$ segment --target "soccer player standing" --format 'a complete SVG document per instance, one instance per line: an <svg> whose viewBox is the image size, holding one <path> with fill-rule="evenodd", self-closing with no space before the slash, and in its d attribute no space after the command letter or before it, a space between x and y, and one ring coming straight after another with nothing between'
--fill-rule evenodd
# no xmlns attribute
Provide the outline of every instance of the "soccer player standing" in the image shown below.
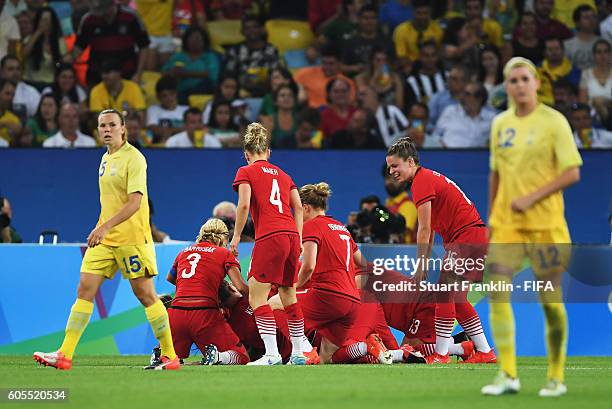
<svg viewBox="0 0 612 409"><path fill-rule="evenodd" d="M145 308L146 316L161 347L163 360L154 369L180 369L180 362L175 353L166 309L157 296L152 278L157 275L156 256L150 229L146 171L147 165L144 156L128 142L124 118L120 112L111 109L102 111L98 116L98 130L101 140L107 147L107 152L103 155L99 169L99 181L101 212L97 225L87 238L88 246L83 258L76 302L72 307L66 327L64 340L58 351L50 353L35 352L34 357L39 363L59 369L70 369L75 348L90 319L93 309L93 300L105 277L111 280L119 267L124 278L129 279L133 292Z"/></svg>
<svg viewBox="0 0 612 409"><path fill-rule="evenodd" d="M504 68L505 86L512 103L510 108L496 117L492 125L490 142L489 221L491 232L489 257L491 281L511 282L513 273L518 271L524 258L528 256L535 274L541 280L552 280L556 289L567 266L570 237L564 214L563 189L579 181L581 161L568 121L559 112L537 101L537 90L540 84L536 69L532 62L524 58L517 57L510 60ZM508 291L491 293L490 321L499 356L500 372L494 383L481 388L484 395L498 395L518 392L520 388L517 372L515 345L514 319ZM540 294L546 320L548 359L548 383L538 394L543 397L564 395L567 390L563 380L567 338L567 317L560 290ZM499 243L521 243L516 245Z"/></svg>
<svg viewBox="0 0 612 409"><path fill-rule="evenodd" d="M427 260L430 256L435 232L441 234L446 252L446 260L459 259L470 260L474 268L460 274L452 269L446 269L441 272L441 282L455 282L459 280L479 278L483 270L476 267L478 258L484 261L487 249L487 230L472 202L454 182L438 172L420 166L416 147L409 137L398 139L388 150L386 159L390 174L399 182L409 182L413 201L417 207L418 226L417 237L417 260ZM455 317L473 341L476 350L468 362L477 363L495 363L495 355L486 338L479 317L464 291L437 292L435 312L436 341L434 354L425 357L428 363L450 363L449 348L453 342L452 333ZM426 276L426 266L421 263L415 275L416 281L422 281Z"/></svg>
<svg viewBox="0 0 612 409"><path fill-rule="evenodd" d="M301 308L297 303L295 286L298 270L298 260L301 252L302 220L302 206L297 188L290 177L278 167L269 162L270 152L269 146L270 142L267 130L260 123L251 123L247 128L244 138L244 155L248 165L238 169L233 185L239 196L234 234L230 246L231 251L237 256L237 247L250 210L254 222L256 239L252 254L251 265L248 275L249 301L254 313L258 329L265 346L266 354L249 365L272 365L283 364L278 349L276 335L276 321L272 310L267 301L272 284L278 285L278 292L286 312L292 345L291 364L306 365L306 360L302 350L302 340L304 336L304 321Z"/></svg>

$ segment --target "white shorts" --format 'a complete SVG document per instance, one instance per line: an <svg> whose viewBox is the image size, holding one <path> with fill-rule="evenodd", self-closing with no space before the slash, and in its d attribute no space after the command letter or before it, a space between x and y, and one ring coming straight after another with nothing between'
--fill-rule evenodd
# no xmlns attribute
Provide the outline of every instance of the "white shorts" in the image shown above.
<svg viewBox="0 0 612 409"><path fill-rule="evenodd" d="M150 40L151 42L149 46L152 49L154 49L161 53L173 53L176 47L173 38L170 34L165 36L150 36Z"/></svg>

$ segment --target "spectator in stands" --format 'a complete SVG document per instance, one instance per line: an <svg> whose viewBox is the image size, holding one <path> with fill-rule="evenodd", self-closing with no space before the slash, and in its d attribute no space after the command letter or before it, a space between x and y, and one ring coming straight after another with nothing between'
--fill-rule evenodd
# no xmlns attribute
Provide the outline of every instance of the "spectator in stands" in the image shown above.
<svg viewBox="0 0 612 409"><path fill-rule="evenodd" d="M203 117L204 123L209 123L213 105L217 102L225 101L239 104L240 85L238 79L232 74L224 73L221 77L213 98L206 106L203 113ZM234 123L238 124L238 114L234 119Z"/></svg>
<svg viewBox="0 0 612 409"><path fill-rule="evenodd" d="M181 104L188 104L188 96L191 94L208 94L212 93L219 78L219 64L218 57L210 49L210 38L206 31L198 27L191 27L185 31L182 40L182 50L172 55L162 69L166 74L174 76L178 79L178 99Z"/></svg>
<svg viewBox="0 0 612 409"><path fill-rule="evenodd" d="M21 39L25 39L31 35L34 31L34 26L33 19L27 11L23 11L18 14L14 16L17 21L18 26Z"/></svg>
<svg viewBox="0 0 612 409"><path fill-rule="evenodd" d="M612 1L608 0L606 3L606 9L607 17L601 21L600 25L600 29L601 37L607 40L612 45Z"/></svg>
<svg viewBox="0 0 612 409"><path fill-rule="evenodd" d="M435 42L429 41L422 44L420 48L420 57L414 65L412 74L408 76L405 82L405 106L409 107L416 102L422 102L427 103L433 94L443 91L446 87L446 73L440 62L438 48Z"/></svg>
<svg viewBox="0 0 612 409"><path fill-rule="evenodd" d="M246 13L250 11L254 2L253 0L210 0L210 8L212 15L215 20L240 20Z"/></svg>
<svg viewBox="0 0 612 409"><path fill-rule="evenodd" d="M483 45L477 31L463 18L454 18L448 21L444 34L443 41L443 61L446 67L459 64L464 66L471 70L477 70L480 64L480 50Z"/></svg>
<svg viewBox="0 0 612 409"><path fill-rule="evenodd" d="M415 205L408 195L409 186L406 182L402 183L398 182L391 176L385 163L383 167L384 186L388 196L384 204L387 209L393 214L398 214L404 217L405 224L404 243L414 243L416 240L417 214L417 210Z"/></svg>
<svg viewBox="0 0 612 409"><path fill-rule="evenodd" d="M222 146L218 139L211 135L206 133L202 121L202 112L197 108L189 108L184 113L184 128L185 130L172 136L166 141L165 146L168 148L219 148Z"/></svg>
<svg viewBox="0 0 612 409"><path fill-rule="evenodd" d="M202 29L206 28L206 17L203 3L199 1L189 0L177 0L174 4L172 27L173 36L178 39L182 38L185 32L191 27L196 27Z"/></svg>
<svg viewBox="0 0 612 409"><path fill-rule="evenodd" d="M12 210L11 205L8 199L0 196L0 243L19 243L22 241L18 234L14 230L11 225L12 217Z"/></svg>
<svg viewBox="0 0 612 409"><path fill-rule="evenodd" d="M571 106L577 103L578 93L577 87L575 86L567 79L563 78L553 83L554 108L563 113L570 122L571 120Z"/></svg>
<svg viewBox="0 0 612 409"><path fill-rule="evenodd" d="M268 82L269 86L269 92L264 95L259 115L265 117L271 117L276 110L274 94L281 85L290 85L296 89L298 89L296 84L290 71L283 67L278 67L271 70L270 69Z"/></svg>
<svg viewBox="0 0 612 409"><path fill-rule="evenodd" d="M298 71L294 77L300 89L299 102L308 101L309 107L317 109L326 104L328 99L327 88L328 83L332 79L340 78L346 81L350 85L351 91L350 99L354 99L355 95L355 86L352 80L342 74L339 58L340 50L335 44L328 44L321 51L321 66L316 66L303 68Z"/></svg>
<svg viewBox="0 0 612 409"><path fill-rule="evenodd" d="M87 108L86 104L87 94L83 88L77 83L76 73L72 65L59 62L55 71L54 82L50 85L42 90L43 94L51 93L55 98L58 105L67 101L81 105L82 105L82 108Z"/></svg>
<svg viewBox="0 0 612 409"><path fill-rule="evenodd" d="M146 105L143 93L139 85L136 82L121 78L121 64L116 60L111 59L104 62L101 67L102 81L93 87L90 94L89 103L89 109L91 114L95 115L105 109L115 109L121 112L131 109L137 111L144 121Z"/></svg>
<svg viewBox="0 0 612 409"><path fill-rule="evenodd" d="M121 76L139 83L149 52L150 39L136 12L132 10L116 5L113 0L91 0L91 11L84 15L80 23L75 44L72 52L64 56L64 62L73 63L87 47L91 47L87 75L87 85L93 86L101 81L102 64L110 59L115 59L121 62Z"/></svg>
<svg viewBox="0 0 612 409"><path fill-rule="evenodd" d="M577 88L582 73L572 65L569 59L565 57L563 41L559 38L549 38L544 41L545 47L544 54L545 58L538 70L541 83L538 93L540 101L552 106L554 104L553 83L562 79L566 79L572 83Z"/></svg>
<svg viewBox="0 0 612 409"><path fill-rule="evenodd" d="M401 60L403 65L410 65L419 58L419 45L427 41L433 41L440 46L443 36L443 32L439 24L431 19L431 6L429 1L425 0L415 0L412 2L414 19L411 21L407 21L397 26L393 34L393 40L395 44L396 55Z"/></svg>
<svg viewBox="0 0 612 409"><path fill-rule="evenodd" d="M166 0L135 0L136 5L136 9L141 17L147 32L150 37L149 53L147 53L147 60L143 68L149 70L158 70L170 57L175 50L175 46L172 34L172 19L175 2Z"/></svg>
<svg viewBox="0 0 612 409"><path fill-rule="evenodd" d="M0 144L5 147L11 144L15 145L19 143L19 139L22 129L21 123L18 117L12 112L13 100L16 88L16 84L11 80L0 78Z"/></svg>
<svg viewBox="0 0 612 409"><path fill-rule="evenodd" d="M609 108L612 98L612 73L611 46L605 39L598 39L594 44L592 49L594 58L594 63L593 68L586 69L582 73L579 90L579 101L582 103L587 103L593 107L597 113L600 122L606 123L610 115Z"/></svg>
<svg viewBox="0 0 612 409"><path fill-rule="evenodd" d="M4 13L11 16L15 17L19 14L27 10L27 2L24 0L6 0L5 4L4 9L0 9L0 12Z"/></svg>
<svg viewBox="0 0 612 409"><path fill-rule="evenodd" d="M228 147L240 147L242 142L239 131L241 124L237 124L233 119L238 115L232 104L227 101L220 100L215 102L212 107L210 119L207 124L208 126L208 133L213 137L220 141L223 146Z"/></svg>
<svg viewBox="0 0 612 409"><path fill-rule="evenodd" d="M308 107L300 112L297 117L296 142L296 147L299 149L320 149L321 147L323 137L321 131L319 130L320 120L319 111Z"/></svg>
<svg viewBox="0 0 612 409"><path fill-rule="evenodd" d="M350 38L357 29L358 13L359 8L357 0L342 0L332 16L321 24L316 30L313 27L313 31L318 35L318 43L322 45L329 44L339 44ZM309 8L309 13L313 10ZM309 3L313 2L310 0Z"/></svg>
<svg viewBox="0 0 612 409"><path fill-rule="evenodd" d="M400 109L404 107L404 91L400 75L393 71L390 56L386 50L382 48L374 48L371 53L368 68L354 78L358 86L370 86L376 91L381 101L385 103L398 106Z"/></svg>
<svg viewBox="0 0 612 409"><path fill-rule="evenodd" d="M96 142L92 137L84 134L79 130L79 118L78 105L68 102L61 105L58 117L59 131L53 136L45 140L42 145L45 148L79 148L84 147L89 148L96 147Z"/></svg>
<svg viewBox="0 0 612 409"><path fill-rule="evenodd" d="M572 33L565 24L561 23L558 19L551 18L551 13L553 9L555 1L553 0L534 0L534 10L537 22L537 38L543 42L547 39L552 38L558 38L563 41L572 37ZM518 26L514 28L513 36L513 40L515 40L519 33L520 27Z"/></svg>
<svg viewBox="0 0 612 409"><path fill-rule="evenodd" d="M268 71L280 65L280 59L278 51L275 47L266 41L266 34L263 22L260 18L254 15L245 15L242 20L242 27L241 32L245 38L244 42L228 48L225 54L224 69L237 74L242 88L252 97L261 97L267 92L266 78L267 80Z"/></svg>
<svg viewBox="0 0 612 409"><path fill-rule="evenodd" d="M379 22L385 27L389 33L393 33L398 25L413 18L413 10L410 0L387 0L380 6L379 15Z"/></svg>
<svg viewBox="0 0 612 409"><path fill-rule="evenodd" d="M479 83L469 83L465 87L461 100L461 104L451 105L444 110L437 123L434 134L439 137L443 146L449 148L464 148L487 147L490 135L491 124L496 112L486 107L488 95L483 85Z"/></svg>
<svg viewBox="0 0 612 409"><path fill-rule="evenodd" d="M140 116L137 112L133 111L128 111L127 115L125 115L125 123L126 129L128 136L128 142L139 150L152 145L152 139L143 128L143 124Z"/></svg>
<svg viewBox="0 0 612 409"><path fill-rule="evenodd" d="M378 10L373 4L368 4L359 8L358 17L358 29L349 39L342 42L342 62L344 66L343 70L345 74L353 76L363 71L371 61L372 51L375 49L385 50L388 55L393 52L392 43L388 37L382 33L378 25Z"/></svg>
<svg viewBox="0 0 612 409"><path fill-rule="evenodd" d="M49 94L43 94L37 111L36 115L28 120L27 125L31 132L32 136L31 146L40 147L44 141L58 132L58 125L57 121L58 109L58 105L53 95Z"/></svg>
<svg viewBox="0 0 612 409"><path fill-rule="evenodd" d="M544 57L544 45L538 38L536 33L537 27L537 22L535 14L530 12L525 12L520 17L518 23L519 30L516 39L512 41L512 55L524 57L532 61L536 65L540 65Z"/></svg>
<svg viewBox="0 0 612 409"><path fill-rule="evenodd" d="M449 72L447 79L447 87L446 89L435 94L431 97L428 104L430 115L430 122L435 126L443 110L448 106L458 104L461 97L464 91L465 86L470 79L470 74L465 66L455 65Z"/></svg>
<svg viewBox="0 0 612 409"><path fill-rule="evenodd" d="M157 98L160 103L150 106L147 110L147 128L153 135L153 139L154 143L164 143L170 136L178 133L184 131L184 113L189 107L185 105L179 105L177 98L177 82L175 78L170 76L162 76L158 81L156 85L156 92Z"/></svg>
<svg viewBox="0 0 612 409"><path fill-rule="evenodd" d="M576 35L572 38L565 41L564 45L566 54L573 66L581 70L587 69L593 67L593 55L592 48L598 38L596 31L598 27L598 20L594 9L587 5L581 5L574 10L573 19L576 25Z"/></svg>
<svg viewBox="0 0 612 409"><path fill-rule="evenodd" d="M486 45L481 49L480 56L481 63L478 77L478 81L482 83L487 91L488 96L487 106L496 109L501 109L507 98L504 84L503 71L501 56L499 49L493 45Z"/></svg>
<svg viewBox="0 0 612 409"><path fill-rule="evenodd" d="M329 139L337 132L346 128L355 110L350 97L350 85L348 81L344 79L339 78L329 80L326 87L326 92L328 96L328 105L321 111L321 129L325 140Z"/></svg>
<svg viewBox="0 0 612 409"><path fill-rule="evenodd" d="M44 7L37 12L34 22L35 31L24 42L22 53L25 64L25 72L24 76L25 80L34 85L40 90L54 82L55 63L60 60L62 55L66 52L66 44L64 40L60 22L54 10L50 7Z"/></svg>
<svg viewBox="0 0 612 409"><path fill-rule="evenodd" d="M612 148L612 132L602 129L594 128L590 112L591 110L589 106L585 104L580 103L572 106L571 123L574 130L574 135L576 143L579 148Z"/></svg>
<svg viewBox="0 0 612 409"><path fill-rule="evenodd" d="M316 33L320 33L327 24L341 16L349 16L349 6L351 6L355 8L352 10L356 12L357 7L353 5L354 0L308 0L308 18L312 31ZM332 41L336 41L337 39L333 37Z"/></svg>
<svg viewBox="0 0 612 409"><path fill-rule="evenodd" d="M16 55L20 44L21 36L17 22L13 16L4 12L8 0L0 0L0 59L7 55Z"/></svg>
<svg viewBox="0 0 612 409"><path fill-rule="evenodd" d="M432 135L432 131L429 121L429 109L426 103L415 103L410 108L407 116L409 124L406 132L408 137L409 137L414 141L416 148L441 148L442 146L439 137Z"/></svg>
<svg viewBox="0 0 612 409"><path fill-rule="evenodd" d="M589 6L592 10L596 10L596 5L594 0L562 0L564 1L555 0L553 9L551 14L553 18L557 19L571 30L578 26L575 18L575 13L576 9L580 6L585 5Z"/></svg>
<svg viewBox="0 0 612 409"><path fill-rule="evenodd" d="M271 148L292 149L297 148L296 138L295 134L297 129L297 115L296 111L297 99L297 89L287 84L284 84L277 88L274 94L275 98L276 112L272 115L271 119L264 121L264 125L269 130L271 137Z"/></svg>
<svg viewBox="0 0 612 409"><path fill-rule="evenodd" d="M375 121L372 115L366 110L362 108L357 108L348 122L345 129L341 129L334 133L331 138L325 138L324 143L325 147L331 149L384 149L385 145L380 136L376 131Z"/></svg>
<svg viewBox="0 0 612 409"><path fill-rule="evenodd" d="M384 143L388 147L396 140L405 135L405 131L408 125L408 120L399 108L393 105L381 104L377 94L371 87L365 86L359 86L358 98L359 106L367 110L376 119L376 128Z"/></svg>
<svg viewBox="0 0 612 409"><path fill-rule="evenodd" d="M1 70L0 77L13 81L17 86L13 100L13 111L20 119L24 124L28 117L34 116L37 110L40 99L40 93L33 87L22 81L22 71L20 62L15 56L7 55L0 61L0 68Z"/></svg>
<svg viewBox="0 0 612 409"><path fill-rule="evenodd" d="M482 43L494 45L499 48L504 47L502 28L498 22L490 18L483 17L484 9L484 0L465 0L465 14L468 25L470 25Z"/></svg>

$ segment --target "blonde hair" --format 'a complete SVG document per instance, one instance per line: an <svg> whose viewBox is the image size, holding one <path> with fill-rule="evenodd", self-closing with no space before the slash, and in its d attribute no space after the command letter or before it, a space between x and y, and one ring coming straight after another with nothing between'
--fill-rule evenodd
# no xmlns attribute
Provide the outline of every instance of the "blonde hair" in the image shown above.
<svg viewBox="0 0 612 409"><path fill-rule="evenodd" d="M504 79L506 79L512 70L516 68L523 67L527 68L534 76L537 79L539 79L539 75L537 70L533 62L526 58L522 57L513 57L508 61L504 67L503 71Z"/></svg>
<svg viewBox="0 0 612 409"><path fill-rule="evenodd" d="M328 200L332 193L329 185L325 182L321 182L316 184L307 184L300 188L299 193L302 204L307 204L314 207L318 209L327 210Z"/></svg>
<svg viewBox="0 0 612 409"><path fill-rule="evenodd" d="M247 126L243 141L243 147L244 151L255 154L260 153L265 153L269 148L269 141L268 132L264 126L257 122L253 122Z"/></svg>
<svg viewBox="0 0 612 409"><path fill-rule="evenodd" d="M197 243L204 241L212 243L216 245L220 245L223 243L223 239L229 237L229 231L226 224L221 220L217 218L211 218L204 223L201 227L198 235L196 238Z"/></svg>

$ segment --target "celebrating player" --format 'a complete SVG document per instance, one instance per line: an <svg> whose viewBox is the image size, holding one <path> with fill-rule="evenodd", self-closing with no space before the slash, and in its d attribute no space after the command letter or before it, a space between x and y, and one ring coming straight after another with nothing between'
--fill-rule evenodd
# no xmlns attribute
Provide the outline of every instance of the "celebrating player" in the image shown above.
<svg viewBox="0 0 612 409"><path fill-rule="evenodd" d="M517 57L511 59L504 68L505 86L512 103L510 108L496 117L491 128L490 151L490 208L491 245L487 262L490 263L491 280L509 282L526 256L530 258L532 268L539 279L551 280L557 290L539 295L545 312L548 355L548 384L538 393L543 397L564 395L567 390L564 380L567 334L567 316L558 285L568 262L568 247L571 241L564 213L563 189L579 181L581 160L569 125L563 114L537 101L537 91L540 83L535 65L527 59ZM520 385L517 375L513 313L508 293L491 293L490 318L491 326L499 354L500 372L494 383L482 388L482 394L496 395L519 392ZM498 243L521 243L516 245Z"/></svg>
<svg viewBox="0 0 612 409"><path fill-rule="evenodd" d="M196 344L204 356L203 362L207 365L224 364L222 365L245 364L250 361L247 352L220 312L218 295L220 287L226 275L230 278L235 287L245 295L248 287L241 276L239 263L231 252L226 249L229 234L227 226L219 219L214 218L209 220L201 227L195 244L182 250L176 258L168 277L168 281L176 285L176 294L169 311L169 317L175 349L179 358L188 358L192 343Z"/></svg>
<svg viewBox="0 0 612 409"><path fill-rule="evenodd" d="M33 358L42 364L60 369L70 369L75 348L90 319L93 309L93 300L105 277L111 280L119 267L123 277L129 279L133 292L145 308L146 315L161 346L162 359L154 369L180 369L180 362L175 353L166 309L157 296L152 279L157 273L156 259L150 227L146 174L146 160L138 150L128 143L124 119L121 113L113 109L102 111L98 116L98 132L108 151L103 155L99 169L99 179L101 212L97 225L87 238L88 246L83 258L76 302L72 307L66 327L64 340L58 351L49 353L35 352Z"/></svg>
<svg viewBox="0 0 612 409"><path fill-rule="evenodd" d="M247 128L244 138L244 156L249 165L239 168L232 186L238 192L239 196L234 234L230 246L232 252L237 256L240 239L250 209L255 227L256 239L253 250L248 282L249 288L249 301L254 313L259 332L265 345L266 354L249 365L273 365L282 364L282 359L279 353L276 338L276 324L273 312L267 302L272 284L276 284L288 319L288 324L293 348L289 364L305 365L307 361L302 351L302 339L304 335L304 321L301 309L297 302L295 290L301 246L302 228L302 206L297 188L290 177L278 167L268 162L270 155L269 145L270 141L267 130L260 123L251 123Z"/></svg>
<svg viewBox="0 0 612 409"><path fill-rule="evenodd" d="M391 175L399 182L410 182L412 198L417 208L418 221L417 242L417 260L427 260L430 256L435 232L441 234L446 252L446 260L457 259L472 260L471 265L475 267L461 276L450 269L443 270L440 279L444 282L455 282L459 279L470 279L482 273L482 269L478 269L476 261L480 259L484 261L487 248L487 230L474 205L457 185L451 180L437 172L421 167L415 146L410 138L405 137L394 143L388 150L386 160ZM449 348L453 341L452 334L455 317L473 341L476 351L468 361L480 363L495 362L495 356L485 337L479 317L467 298L466 292L448 292L437 294L435 313L436 341L434 354L427 357L427 363L450 363ZM420 263L414 278L421 282L426 276L425 263ZM444 262L444 267L453 264Z"/></svg>

